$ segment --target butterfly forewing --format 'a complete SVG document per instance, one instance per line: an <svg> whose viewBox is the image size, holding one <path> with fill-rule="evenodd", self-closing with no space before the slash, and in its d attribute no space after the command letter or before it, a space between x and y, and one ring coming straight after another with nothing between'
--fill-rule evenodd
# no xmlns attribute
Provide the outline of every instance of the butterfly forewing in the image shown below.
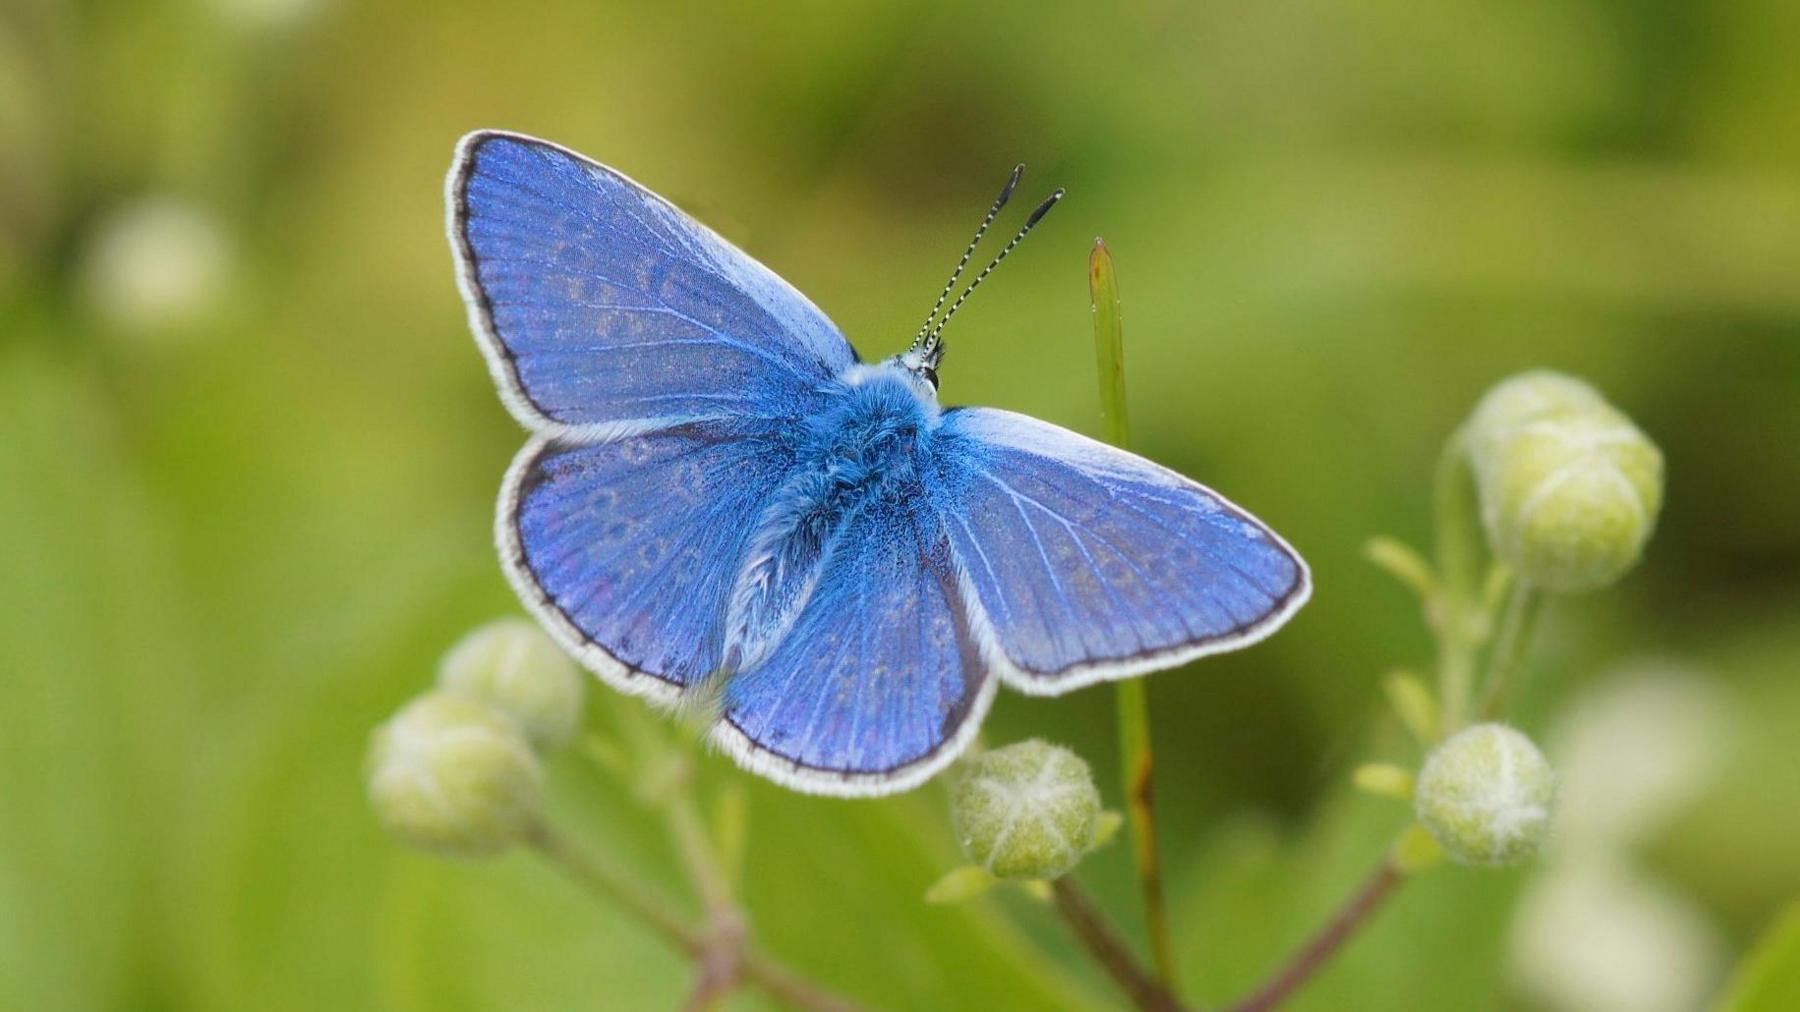
<svg viewBox="0 0 1800 1012"><path fill-rule="evenodd" d="M474 328L511 408L530 428L589 427L599 433L660 427L702 417L793 417L812 409L811 390L856 361L850 346L822 312L770 271L660 198L619 173L547 142L499 132L477 132L462 140L447 183L451 239Z"/></svg>

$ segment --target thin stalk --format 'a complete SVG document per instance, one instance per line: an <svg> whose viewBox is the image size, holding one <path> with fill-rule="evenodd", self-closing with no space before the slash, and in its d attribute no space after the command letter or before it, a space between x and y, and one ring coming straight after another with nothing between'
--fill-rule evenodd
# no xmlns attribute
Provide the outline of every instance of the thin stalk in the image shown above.
<svg viewBox="0 0 1800 1012"><path fill-rule="evenodd" d="M661 935L673 946L689 956L698 956L705 948L705 935L685 919L668 900L645 888L625 870L575 846L565 837L548 825L540 824L528 839L528 843L553 865L591 893L620 906Z"/></svg>
<svg viewBox="0 0 1800 1012"><path fill-rule="evenodd" d="M1439 669L1442 733L1447 736L1461 727L1468 712L1475 674L1474 614L1476 607L1476 536L1471 523L1476 514L1472 478L1467 463L1465 434L1460 430L1447 441L1437 465L1434 483L1434 519L1436 565L1440 576L1437 599L1432 603L1430 618L1436 632L1439 646Z"/></svg>
<svg viewBox="0 0 1800 1012"><path fill-rule="evenodd" d="M587 891L607 901L616 903L664 937L670 944L692 958L704 958L710 942L708 934L682 917L666 899L641 886L627 872L571 844L565 837L547 825L540 825L527 840L536 851ZM854 1012L859 1006L819 986L763 952L747 948L741 956L742 977L791 1007L808 1012Z"/></svg>
<svg viewBox="0 0 1800 1012"><path fill-rule="evenodd" d="M709 911L733 907L733 899L725 871L699 813L687 775L683 774L679 785L669 792L662 805L670 833L675 842L684 867L700 898Z"/></svg>
<svg viewBox="0 0 1800 1012"><path fill-rule="evenodd" d="M1176 987L1175 959L1160 868L1159 848L1154 815L1154 767L1146 683L1142 678L1120 680L1115 686L1123 785L1149 940L1160 981L1170 991ZM1103 241L1097 239L1089 259L1089 280L1104 436L1116 447L1129 447L1129 429L1123 361L1122 316L1113 259Z"/></svg>
<svg viewBox="0 0 1800 1012"><path fill-rule="evenodd" d="M752 948L745 952L743 962L744 976L764 991L789 1006L808 1012L858 1012L859 1006L847 999L821 987L760 950Z"/></svg>
<svg viewBox="0 0 1800 1012"><path fill-rule="evenodd" d="M723 865L700 816L692 790L691 770L683 769L664 796L661 807L686 873L705 909L706 944L699 956L699 977L685 1007L690 1012L709 1010L736 985L744 972L743 959L749 936L747 920L734 902Z"/></svg>
<svg viewBox="0 0 1800 1012"><path fill-rule="evenodd" d="M1147 1012L1185 1012L1185 1007L1156 979L1140 966L1127 947L1071 878L1066 876L1052 882L1052 895L1055 908L1090 952L1138 1008Z"/></svg>
<svg viewBox="0 0 1800 1012"><path fill-rule="evenodd" d="M1522 671L1527 650L1546 599L1545 594L1525 581L1516 580L1511 590L1492 649L1480 709L1483 719L1495 719L1502 713L1508 695Z"/></svg>
<svg viewBox="0 0 1800 1012"><path fill-rule="evenodd" d="M1405 874L1387 857L1382 862L1323 927L1250 996L1229 1007L1228 1012L1265 1012L1276 1007L1319 971L1331 958L1370 918L1405 878Z"/></svg>

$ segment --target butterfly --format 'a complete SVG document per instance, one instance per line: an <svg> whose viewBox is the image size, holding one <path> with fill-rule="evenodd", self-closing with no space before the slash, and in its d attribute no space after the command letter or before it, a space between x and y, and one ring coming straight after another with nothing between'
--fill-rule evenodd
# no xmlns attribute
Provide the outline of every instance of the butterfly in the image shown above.
<svg viewBox="0 0 1800 1012"><path fill-rule="evenodd" d="M706 697L714 708L711 738L745 768L802 792L865 797L910 789L931 778L969 745L1000 684L1041 696L1144 673L1262 640L1292 616L1311 592L1307 564L1269 527L1207 488L1143 458L1021 414L985 407L941 407L936 396L943 323L1061 195L1055 193L944 314L939 313L974 249L972 244L909 350L865 363L822 311L763 265L627 176L555 144L509 132L477 131L460 140L447 181L447 227L469 320L507 408L532 433L502 480L495 537L505 572L524 605L565 649L615 689L666 704ZM1020 178L1017 169L977 233L978 243Z"/></svg>

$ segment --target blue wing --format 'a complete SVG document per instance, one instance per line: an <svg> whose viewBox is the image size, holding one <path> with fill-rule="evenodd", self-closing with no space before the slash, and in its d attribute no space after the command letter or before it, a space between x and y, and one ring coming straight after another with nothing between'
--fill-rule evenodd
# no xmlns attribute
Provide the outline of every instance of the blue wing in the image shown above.
<svg viewBox="0 0 1800 1012"><path fill-rule="evenodd" d="M769 491L779 485L790 459L778 438L718 423L695 423L599 443L566 443L551 435L537 435L518 455L502 487L496 534L504 566L522 600L567 649L618 689L670 702L719 666L722 617L752 523Z"/></svg>
<svg viewBox="0 0 1800 1012"><path fill-rule="evenodd" d="M1057 693L1099 680L1130 676L1257 641L1285 622L1310 594L1310 575L1304 561L1278 536L1253 517L1204 487L1147 460L1025 416L991 408L948 410L938 435L937 473L943 522L965 581L981 607L978 622L1005 660L999 672L1013 686L1030 693Z"/></svg>
<svg viewBox="0 0 1800 1012"><path fill-rule="evenodd" d="M622 175L554 144L513 134L482 131L462 139L447 182L448 228L470 319L510 410L528 427L549 432L584 426L590 436L607 436L717 416L792 417L806 411L815 388L855 362L854 351L820 310L773 273L657 196Z"/></svg>
<svg viewBox="0 0 1800 1012"><path fill-rule="evenodd" d="M716 739L746 767L800 790L838 795L873 795L908 789L928 779L961 752L979 726L996 684L982 658L940 526L921 497L874 503L852 518L825 565L819 584L792 628L767 660L726 680Z"/></svg>

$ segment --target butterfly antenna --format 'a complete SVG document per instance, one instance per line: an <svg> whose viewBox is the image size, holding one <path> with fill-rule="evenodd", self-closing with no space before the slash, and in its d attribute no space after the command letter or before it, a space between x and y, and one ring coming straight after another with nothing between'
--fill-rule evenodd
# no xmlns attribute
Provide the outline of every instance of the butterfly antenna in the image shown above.
<svg viewBox="0 0 1800 1012"><path fill-rule="evenodd" d="M957 298L926 336L919 355L928 363L933 363L937 360L940 335L949 321L974 291L1022 241L1045 215L1064 197L1065 191L1059 188L1038 205L1018 232Z"/></svg>
<svg viewBox="0 0 1800 1012"><path fill-rule="evenodd" d="M1025 164L1021 163L1014 167L1007 182L978 228L915 338L911 350L917 350L922 346L933 326L933 322L970 260L973 253L986 232L1010 198L1022 177Z"/></svg>

